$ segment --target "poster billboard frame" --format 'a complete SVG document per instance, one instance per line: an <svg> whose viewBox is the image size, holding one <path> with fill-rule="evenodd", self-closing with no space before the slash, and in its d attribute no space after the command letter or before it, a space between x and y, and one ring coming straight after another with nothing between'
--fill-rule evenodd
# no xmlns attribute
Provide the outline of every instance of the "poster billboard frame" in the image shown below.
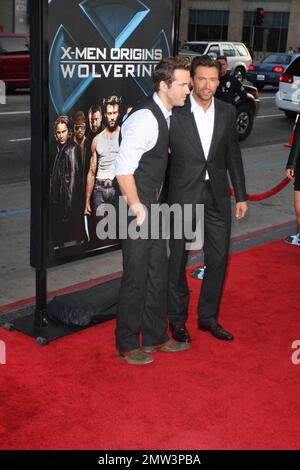
<svg viewBox="0 0 300 470"><path fill-rule="evenodd" d="M62 256L57 260L49 258L49 205L50 201L49 192L49 139L53 136L49 136L49 115L44 111L49 109L49 66L48 62L49 52L48 27L48 0L29 0L30 36L30 46L31 66L30 70L31 84L31 166L30 170L31 188L31 216L30 261L31 266L38 269L59 265L97 255L120 248L120 244L69 256ZM174 0L174 12L172 34L172 55L178 54L179 25L181 0Z"/></svg>
<svg viewBox="0 0 300 470"><path fill-rule="evenodd" d="M49 108L49 65L48 61L49 53L48 24L48 0L29 0L30 44L30 75L31 93L30 97L31 109L31 162L30 171L31 193L31 222L30 245L30 265L36 269L36 304L34 314L34 327L41 328L47 325L47 268L92 256L99 255L108 251L119 249L120 245L101 249L75 256L61 258L58 263L49 263L49 116L47 112ZM181 0L174 0L174 13L172 33L173 55L178 54L179 24L180 16Z"/></svg>

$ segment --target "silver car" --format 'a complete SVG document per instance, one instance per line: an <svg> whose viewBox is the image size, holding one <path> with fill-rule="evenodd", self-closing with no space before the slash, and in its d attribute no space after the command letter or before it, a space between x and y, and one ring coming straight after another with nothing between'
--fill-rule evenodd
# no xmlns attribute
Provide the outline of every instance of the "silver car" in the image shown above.
<svg viewBox="0 0 300 470"><path fill-rule="evenodd" d="M188 41L183 44L179 52L179 55L188 57L192 60L195 56L207 54L215 59L221 55L226 56L228 64L229 71L234 75L241 80L245 79L246 72L249 66L252 62L251 56L245 44L238 42L225 42L213 41L209 42L203 41Z"/></svg>
<svg viewBox="0 0 300 470"><path fill-rule="evenodd" d="M280 77L279 82L279 89L276 95L276 104L279 109L284 111L287 117L294 119L296 115L296 113L300 112L300 57L298 54L293 60L286 68Z"/></svg>

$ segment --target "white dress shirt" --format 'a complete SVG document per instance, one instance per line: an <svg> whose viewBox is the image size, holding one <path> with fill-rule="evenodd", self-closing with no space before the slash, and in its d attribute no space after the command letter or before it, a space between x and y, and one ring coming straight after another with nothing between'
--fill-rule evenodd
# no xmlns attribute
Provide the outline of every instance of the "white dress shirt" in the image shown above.
<svg viewBox="0 0 300 470"><path fill-rule="evenodd" d="M116 160L116 165L115 172L116 176L121 175L133 175L139 164L139 162L143 154L154 148L157 142L159 131L157 119L149 109L142 109L135 112L126 119L122 125L121 131L122 135L122 140ZM172 112L167 110L157 94L158 93L154 93L153 98L156 104L158 105L166 119L168 126Z"/></svg>
<svg viewBox="0 0 300 470"><path fill-rule="evenodd" d="M191 93L190 95L191 105L191 111L194 115L195 120L200 139L204 153L205 159L207 160L212 140L214 125L215 113L214 98L213 98L210 106L206 111L198 104ZM209 178L208 172L206 170L205 180L208 180Z"/></svg>

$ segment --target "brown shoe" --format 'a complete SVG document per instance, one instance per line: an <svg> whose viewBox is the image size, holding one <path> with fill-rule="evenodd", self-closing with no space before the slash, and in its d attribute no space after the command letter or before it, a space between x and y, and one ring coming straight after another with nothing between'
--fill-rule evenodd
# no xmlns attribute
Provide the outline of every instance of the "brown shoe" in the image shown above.
<svg viewBox="0 0 300 470"><path fill-rule="evenodd" d="M142 349L145 353L162 352L179 352L184 351L189 349L190 345L189 343L184 342L180 342L169 339L168 341L162 344L153 346L143 346Z"/></svg>
<svg viewBox="0 0 300 470"><path fill-rule="evenodd" d="M126 352L116 351L116 355L121 358L125 360L128 364L137 365L143 365L148 364L154 361L154 359L149 355L144 352L140 349L137 349L129 351Z"/></svg>

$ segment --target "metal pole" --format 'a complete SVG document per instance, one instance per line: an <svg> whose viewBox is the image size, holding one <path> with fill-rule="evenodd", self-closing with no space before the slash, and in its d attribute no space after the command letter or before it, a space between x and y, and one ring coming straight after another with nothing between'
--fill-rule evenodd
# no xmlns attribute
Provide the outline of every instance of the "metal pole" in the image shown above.
<svg viewBox="0 0 300 470"><path fill-rule="evenodd" d="M254 38L255 30L255 26L252 26L251 42L251 48L253 52L254 50Z"/></svg>
<svg viewBox="0 0 300 470"><path fill-rule="evenodd" d="M47 141L45 137L48 126L46 110L48 109L47 96L48 90L45 89L45 84L47 77L48 56L45 41L47 18L47 14L48 0L30 0L31 52L31 133L32 138L31 153L31 264L35 268L36 276L36 303L34 313L34 324L37 329L47 325L47 273L46 262L47 258L48 208L48 154ZM41 114L41 119L36 118ZM44 110L43 114L40 110Z"/></svg>
<svg viewBox="0 0 300 470"><path fill-rule="evenodd" d="M34 323L36 328L40 328L44 327L48 324L47 317L47 271L45 267L40 269L36 269L36 307L34 313Z"/></svg>

